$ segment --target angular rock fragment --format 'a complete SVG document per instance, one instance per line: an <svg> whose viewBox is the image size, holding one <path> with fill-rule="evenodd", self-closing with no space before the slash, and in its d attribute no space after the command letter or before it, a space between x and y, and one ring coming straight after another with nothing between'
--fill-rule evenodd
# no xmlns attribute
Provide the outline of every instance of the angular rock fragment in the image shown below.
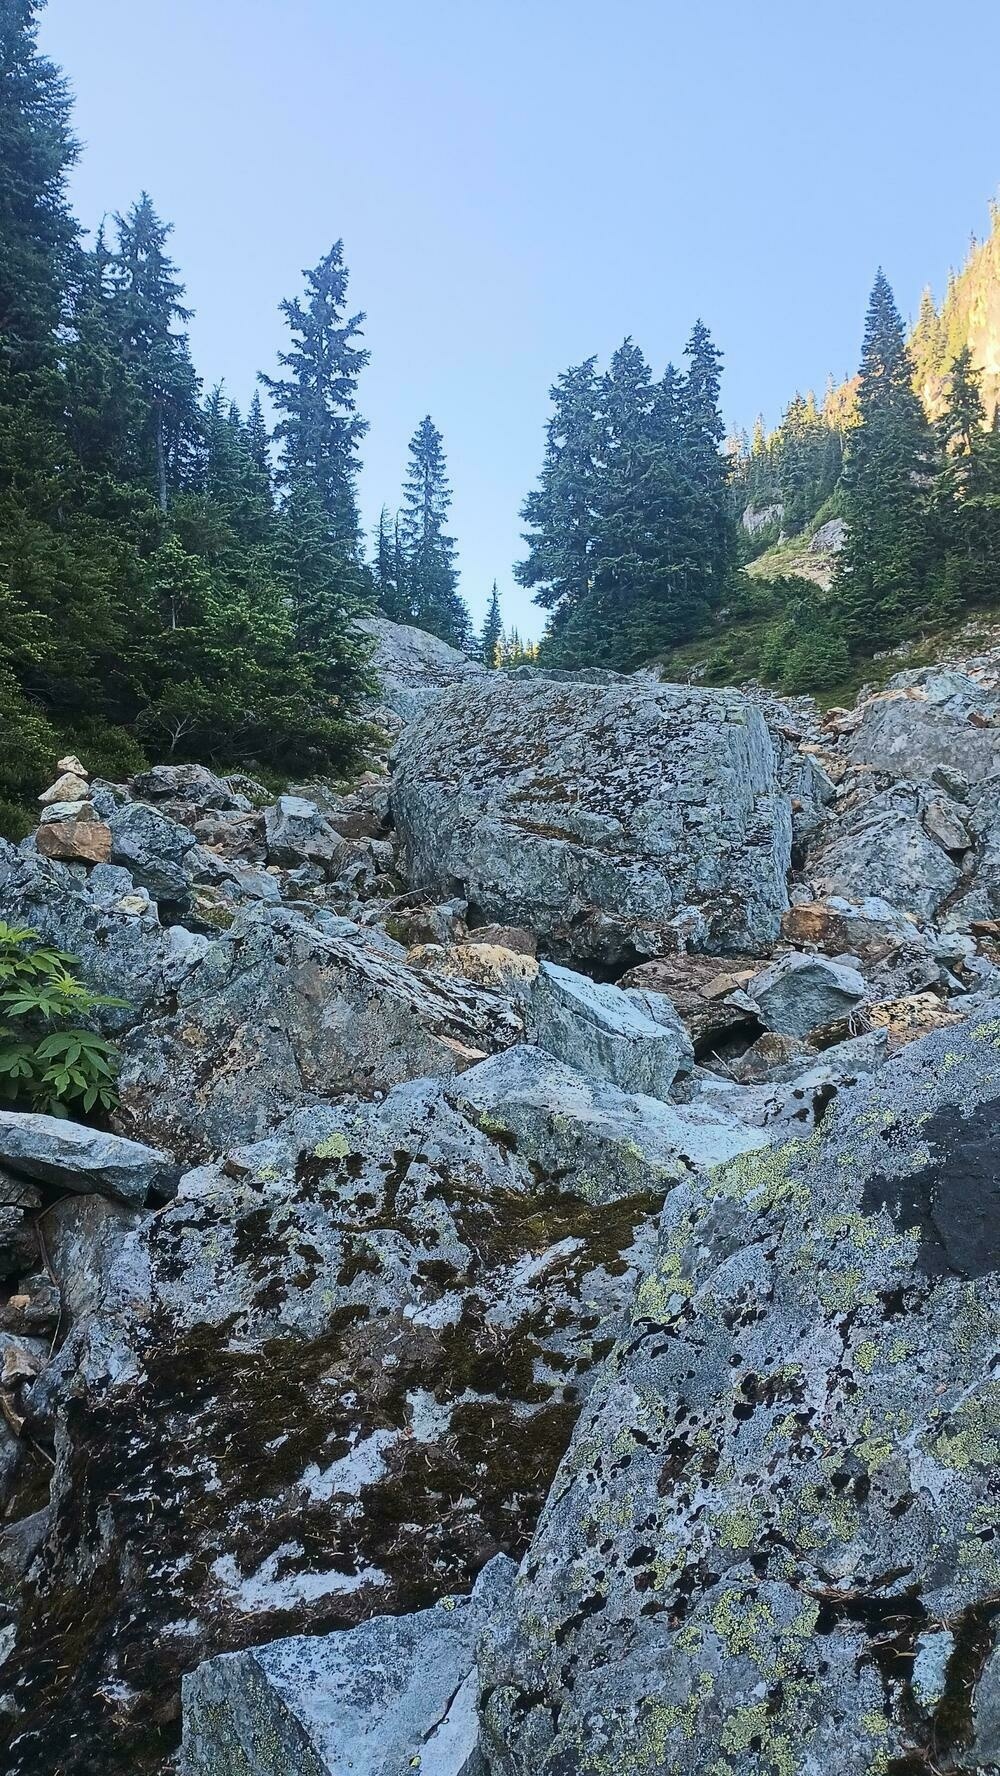
<svg viewBox="0 0 1000 1776"><path fill-rule="evenodd" d="M377 1617L346 1634L279 1641L203 1664L185 1679L182 1776L263 1776L262 1749L266 1745L271 1771L296 1776L419 1776L473 1776L481 1767L475 1646L491 1615L507 1607L516 1567L500 1555L483 1570L469 1598L450 1598L413 1616Z"/></svg>
<svg viewBox="0 0 1000 1776"><path fill-rule="evenodd" d="M781 957L748 983L746 993L757 1008L766 1030L793 1037L806 1037L813 1030L839 1016L846 1015L864 1000L867 992L866 983L857 970L821 956L792 951Z"/></svg>
<svg viewBox="0 0 1000 1776"><path fill-rule="evenodd" d="M181 1170L167 1155L149 1146L64 1119L40 1114L0 1110L0 1163L23 1176L75 1192L97 1192L135 1206L143 1206L150 1196L165 1197L173 1193Z"/></svg>
<svg viewBox="0 0 1000 1776"><path fill-rule="evenodd" d="M138 1027L125 1042L117 1122L127 1132L152 1134L175 1152L197 1159L260 1135L307 1095L326 1096L389 1086L425 1074L449 1076L519 1037L522 1023L507 1001L497 993L413 971L352 935L329 936L289 909L253 906L239 912L233 924L178 987L176 1012Z"/></svg>
<svg viewBox="0 0 1000 1776"><path fill-rule="evenodd" d="M567 969L542 961L531 986L528 1017L530 1033L542 1048L590 1078L610 1081L625 1091L665 1099L679 1071L689 1071L693 1061L693 1046L668 998L598 983Z"/></svg>

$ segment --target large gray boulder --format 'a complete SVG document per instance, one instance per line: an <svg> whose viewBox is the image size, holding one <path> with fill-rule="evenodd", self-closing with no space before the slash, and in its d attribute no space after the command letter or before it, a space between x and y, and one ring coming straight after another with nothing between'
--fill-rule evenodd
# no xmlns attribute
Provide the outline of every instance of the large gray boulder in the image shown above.
<svg viewBox="0 0 1000 1776"><path fill-rule="evenodd" d="M924 668L898 674L883 692L862 706L862 719L850 747L850 758L901 779L929 779L935 770L957 770L970 782L1000 775L1000 696L964 674L952 669Z"/></svg>
<svg viewBox="0 0 1000 1776"><path fill-rule="evenodd" d="M867 990L865 980L857 970L823 956L791 951L782 956L748 983L746 993L756 1006L764 1029L794 1037L804 1037L820 1026L847 1015L865 1000Z"/></svg>
<svg viewBox="0 0 1000 1776"><path fill-rule="evenodd" d="M147 891L155 901L185 907L190 895L197 842L193 831L157 809L142 802L120 802L114 791L95 784L92 794L95 805L112 832L111 863L127 870L136 886Z"/></svg>
<svg viewBox="0 0 1000 1776"><path fill-rule="evenodd" d="M261 1135L305 1098L371 1091L422 1075L450 1076L521 1035L521 1019L502 995L412 970L358 935L330 936L293 911L264 905L245 908L177 989L175 1010L134 1030L125 1041L117 1125L128 1134L146 1133L192 1161Z"/></svg>
<svg viewBox="0 0 1000 1776"><path fill-rule="evenodd" d="M23 1176L75 1192L97 1192L134 1206L143 1206L151 1195L163 1197L172 1193L180 1176L180 1168L166 1155L150 1146L53 1116L0 1110L0 1164Z"/></svg>
<svg viewBox="0 0 1000 1776"><path fill-rule="evenodd" d="M701 949L768 948L784 911L791 840L790 802L777 783L775 750L762 712L743 696L634 679L599 685L534 675L453 689L401 737L393 782L393 805L413 886L462 892L476 919L521 924L540 933L550 954L627 962L679 946L671 922L679 915Z"/></svg>
<svg viewBox="0 0 1000 1776"><path fill-rule="evenodd" d="M55 1360L65 1380L46 1397L56 1416L53 1525L25 1584L19 1641L2 1671L21 1715L5 1772L18 1776L59 1768L120 1776L159 1770L173 1743L180 1675L204 1658L285 1635L328 1632L464 1591L497 1551L518 1557L527 1544L597 1364L622 1327L633 1292L654 1254L658 1216L672 1178L634 1167L631 1193L614 1202L592 1202L485 1130L436 1080L400 1085L383 1100L301 1110L269 1138L186 1176L175 1200L123 1238L99 1314L74 1332Z"/></svg>
<svg viewBox="0 0 1000 1776"><path fill-rule="evenodd" d="M395 725L419 720L445 691L460 683L484 677L487 668L480 662L473 660L437 637L412 626L397 624L381 617L359 619L355 627L375 643L372 662L380 684L382 704Z"/></svg>
<svg viewBox="0 0 1000 1776"><path fill-rule="evenodd" d="M914 796L912 806L899 806L875 797L833 827L808 859L808 873L817 893L823 897L841 897L855 902L877 896L901 911L931 920L962 880L957 864L924 830Z"/></svg>
<svg viewBox="0 0 1000 1776"><path fill-rule="evenodd" d="M184 1679L184 1741L181 1764L183 1776L352 1776L482 1776L475 1662L476 1641L492 1615L507 1605L516 1567L500 1555L483 1570L470 1597L444 1599L434 1608L401 1617L378 1617L342 1635L283 1640L207 1662Z"/></svg>
<svg viewBox="0 0 1000 1776"><path fill-rule="evenodd" d="M812 1139L748 1156L671 1192L663 1214L658 1261L637 1293L630 1329L592 1393L515 1586L514 1608L484 1636L479 1660L491 1776L583 1776L584 1772L755 1776L935 1770L993 1772L1000 1764L1000 1718L997 1711L998 1331L1000 1324L1000 1178L995 1137L1000 1100L1000 1005L987 1015L921 1042L840 1097Z"/></svg>
<svg viewBox="0 0 1000 1776"><path fill-rule="evenodd" d="M678 1071L691 1071L694 1045L666 996L629 992L608 984L599 983L568 969L543 961L532 983L528 1004L529 1033L548 1053L593 1079L610 1081L626 1092L666 1099Z"/></svg>

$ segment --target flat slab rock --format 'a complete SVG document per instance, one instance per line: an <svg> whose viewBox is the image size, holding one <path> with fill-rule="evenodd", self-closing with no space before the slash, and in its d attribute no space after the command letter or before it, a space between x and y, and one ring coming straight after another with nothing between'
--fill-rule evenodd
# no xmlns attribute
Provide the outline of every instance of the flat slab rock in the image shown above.
<svg viewBox="0 0 1000 1776"><path fill-rule="evenodd" d="M507 1606L516 1567L501 1555L485 1568L469 1598L445 1598L434 1608L403 1617L379 1617L345 1634L284 1640L204 1663L184 1681L184 1739L180 1776L348 1776L481 1776L475 1644L491 1614Z"/></svg>
<svg viewBox="0 0 1000 1776"><path fill-rule="evenodd" d="M144 1206L151 1195L162 1197L172 1195L182 1171L169 1156L149 1146L64 1119L40 1114L0 1110L0 1163L22 1175L73 1192L97 1192L138 1208Z"/></svg>
<svg viewBox="0 0 1000 1776"><path fill-rule="evenodd" d="M752 1776L996 1770L1000 1764L998 1498L1000 1391L996 1373L1000 1309L1000 1004L958 1029L930 1036L839 1097L814 1138L744 1157L670 1193L664 1211L657 1262L638 1290L629 1329L592 1391L517 1580L510 1614L489 1628L479 1650L490 1776Z"/></svg>
<svg viewBox="0 0 1000 1776"><path fill-rule="evenodd" d="M739 693L702 690L635 679L595 685L572 676L516 678L491 673L485 682L452 689L437 702L430 716L405 731L397 750L392 799L413 886L461 891L477 917L527 926L541 935L551 955L592 955L621 964L678 947L667 927L682 912L704 950L766 949L778 934L791 848L791 802L779 785L775 750L763 713Z"/></svg>

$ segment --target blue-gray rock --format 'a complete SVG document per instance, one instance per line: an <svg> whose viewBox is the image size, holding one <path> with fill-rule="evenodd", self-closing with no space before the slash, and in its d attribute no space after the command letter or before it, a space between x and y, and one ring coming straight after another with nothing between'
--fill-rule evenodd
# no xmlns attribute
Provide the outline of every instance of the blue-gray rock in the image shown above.
<svg viewBox="0 0 1000 1776"><path fill-rule="evenodd" d="M482 1776L474 1648L491 1615L506 1608L516 1567L501 1555L484 1568L470 1597L443 1599L436 1607L401 1617L378 1617L345 1634L281 1640L205 1663L184 1679L184 1737L181 1776L348 1776Z"/></svg>
<svg viewBox="0 0 1000 1776"><path fill-rule="evenodd" d="M218 777L206 767L194 764L158 765L130 779L129 789L132 796L141 801L178 803L193 809L245 812L252 806L246 796L235 791L228 782Z"/></svg>
<svg viewBox="0 0 1000 1776"><path fill-rule="evenodd" d="M229 930L209 947L176 991L176 1010L133 1029L125 1042L116 1125L126 1133L150 1135L192 1161L257 1137L305 1099L386 1088L402 1080L431 1074L448 1077L521 1036L521 1018L500 994L416 972L380 950L371 938L329 935L291 910L254 904L239 911Z"/></svg>
<svg viewBox="0 0 1000 1776"><path fill-rule="evenodd" d="M804 1037L820 1026L848 1014L866 998L866 982L857 970L823 956L791 951L782 956L748 983L746 993L758 1009L761 1021L766 1030L793 1037Z"/></svg>
<svg viewBox="0 0 1000 1776"><path fill-rule="evenodd" d="M661 995L654 1019L648 997L638 990L629 992L609 984L598 983L571 970L542 961L531 985L528 1001L528 1029L533 1038L547 1052L592 1079L607 1081L630 1093L638 1093L665 1100L679 1071L689 1071L693 1063L693 1043L668 999Z"/></svg>
<svg viewBox="0 0 1000 1776"><path fill-rule="evenodd" d="M485 676L486 669L480 661L472 659L426 631L378 617L360 619L355 626L373 642L372 663L380 685L381 710L395 726L419 720L442 694L457 684Z"/></svg>
<svg viewBox="0 0 1000 1776"><path fill-rule="evenodd" d="M930 920L961 882L959 867L926 832L920 818L921 798L910 792L901 805L890 797L874 797L826 833L808 860L808 873L820 897L840 896L855 902L878 896L900 910Z"/></svg>
<svg viewBox="0 0 1000 1776"><path fill-rule="evenodd" d="M669 1184L702 1166L713 1166L767 1142L767 1135L746 1125L724 1105L669 1105L650 1097L626 1094L612 1084L590 1078L551 1057L541 1048L517 1045L463 1073L449 1089L456 1100L476 1113L481 1127L497 1137L512 1140L518 1153L568 1189L595 1202L614 1202L648 1186L651 1178Z"/></svg>
<svg viewBox="0 0 1000 1776"><path fill-rule="evenodd" d="M91 799L112 833L111 863L127 870L136 886L145 889L155 901L184 907L189 897L192 881L190 859L196 845L195 836L191 830L160 811L141 802L119 802L114 792L95 783Z"/></svg>
<svg viewBox="0 0 1000 1776"><path fill-rule="evenodd" d="M0 1163L27 1177L74 1192L97 1192L136 1206L143 1206L150 1196L166 1197L172 1193L180 1176L180 1169L168 1155L146 1145L64 1119L40 1114L0 1110Z"/></svg>
<svg viewBox="0 0 1000 1776"><path fill-rule="evenodd" d="M960 671L930 667L900 673L890 680L886 690L863 704L862 719L850 747L851 759L902 779L930 778L935 771L958 770L968 783L1000 775L1000 697Z"/></svg>
<svg viewBox="0 0 1000 1776"><path fill-rule="evenodd" d="M747 1156L670 1193L662 1219L658 1261L637 1292L630 1329L593 1389L515 1587L513 1610L479 1645L486 1742L491 1776L705 1776L764 1776L829 1771L845 1776L920 1769L993 1771L1000 1761L1000 1712L996 1707L1000 1410L996 1365L1000 1319L1000 1178L995 1137L1000 1100L1000 1004L987 1015L924 1039L839 1098L814 1137Z"/></svg>
<svg viewBox="0 0 1000 1776"><path fill-rule="evenodd" d="M539 676L489 680L448 691L424 720L406 729L397 750L392 797L412 886L462 892L477 919L521 924L539 933L550 956L593 956L625 967L640 957L677 948L674 918L684 918L704 949L768 949L784 911L791 841L791 807L777 780L775 751L763 713L739 693L710 691L633 679L600 686Z"/></svg>
<svg viewBox="0 0 1000 1776"><path fill-rule="evenodd" d="M165 930L160 924L157 909L146 890L136 888L128 871L110 864L100 864L91 871L41 859L30 847L30 840L18 850L0 839L0 907L7 921L36 929L44 940L68 951L78 959L83 980L92 991L123 1000L123 1005L98 1008L97 1019L104 1030L114 1033L128 1027L157 1004L166 1000L201 959L208 947L207 940L176 925Z"/></svg>
<svg viewBox="0 0 1000 1776"><path fill-rule="evenodd" d="M294 795L281 795L275 804L265 810L264 824L268 858L270 862L295 868L304 864L315 866L332 879L348 859L349 846L312 801Z"/></svg>

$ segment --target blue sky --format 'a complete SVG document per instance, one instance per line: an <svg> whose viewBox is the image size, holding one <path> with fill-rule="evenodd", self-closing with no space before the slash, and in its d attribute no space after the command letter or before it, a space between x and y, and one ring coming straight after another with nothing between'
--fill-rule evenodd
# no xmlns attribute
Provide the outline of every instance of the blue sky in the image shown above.
<svg viewBox="0 0 1000 1776"><path fill-rule="evenodd" d="M874 0L409 0L49 0L40 41L71 79L85 152L74 178L74 204L88 227L147 188L175 229L174 246L197 315L190 330L198 369L244 405L282 340L278 304L337 237L344 237L355 306L365 309L372 363L363 380L361 406L371 422L362 492L367 523L398 498L409 435L428 410L445 435L465 593L478 617L496 576L506 619L535 634L540 617L510 575L520 548L518 507L539 469L549 386L560 369L633 334L657 369L680 353L694 317L702 314L726 355L726 420L749 426L759 409L774 421L789 394L855 367L867 294L880 260L909 314L928 280L939 290L1000 183L1000 130L996 100L1000 15L996 0Z"/></svg>

